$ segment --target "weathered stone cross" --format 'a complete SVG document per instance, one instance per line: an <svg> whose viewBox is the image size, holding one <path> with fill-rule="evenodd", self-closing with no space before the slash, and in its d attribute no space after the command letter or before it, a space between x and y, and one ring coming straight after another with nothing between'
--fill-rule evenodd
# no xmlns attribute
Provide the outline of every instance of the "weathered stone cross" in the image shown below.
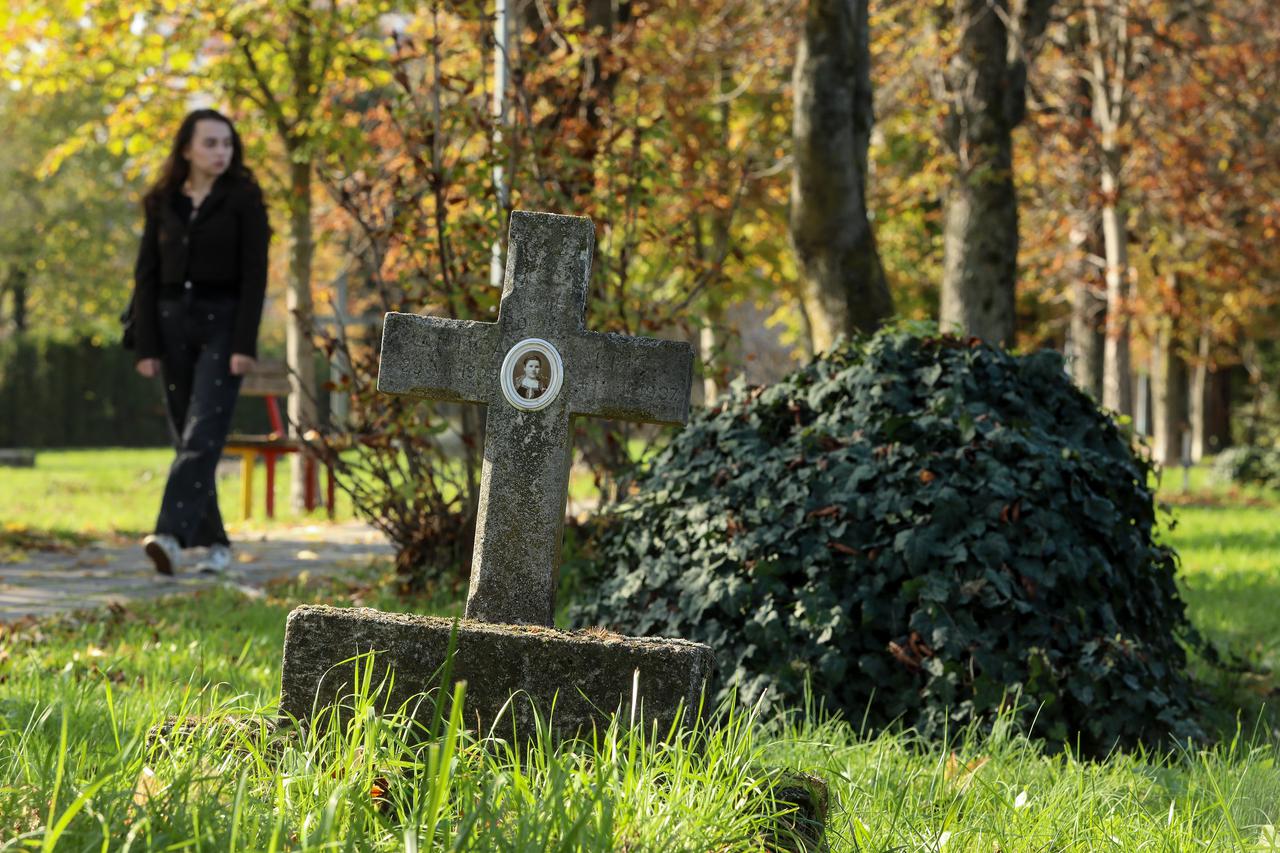
<svg viewBox="0 0 1280 853"><path fill-rule="evenodd" d="M433 704L419 702L423 691L433 689L450 659L452 680L467 682L465 718L480 731L500 725L525 737L537 730L536 720L549 720L557 737L569 737L605 725L613 710L631 707L660 732L694 717L715 662L708 646L678 639L635 638L529 627L550 625L571 455L571 419L583 415L677 424L687 420L693 354L688 344L594 333L583 328L594 231L589 219L514 211L511 218L506 276L496 324L394 314L386 315L379 380L380 391L487 406L487 429L467 621L302 604L287 621L282 667L280 713L285 720L311 721L318 710L341 704L357 685L356 657L373 652L375 684L395 671L383 700L386 708L417 707L421 716Z"/></svg>
<svg viewBox="0 0 1280 853"><path fill-rule="evenodd" d="M591 416L680 425L688 419L693 353L688 343L586 331L585 310L594 239L594 227L588 218L516 211L511 214L505 280L496 324L395 313L386 314L377 388L383 392L488 406L477 528L465 617L488 622L551 625L554 605L554 578L559 559L572 449L571 418Z"/></svg>

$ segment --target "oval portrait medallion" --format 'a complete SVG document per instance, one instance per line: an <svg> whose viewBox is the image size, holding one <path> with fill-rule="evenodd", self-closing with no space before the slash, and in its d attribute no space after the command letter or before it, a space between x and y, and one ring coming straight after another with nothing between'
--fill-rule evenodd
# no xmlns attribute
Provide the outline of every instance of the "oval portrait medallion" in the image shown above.
<svg viewBox="0 0 1280 853"><path fill-rule="evenodd" d="M528 411L536 411L550 404L558 395L563 379L563 364L559 353L548 341L538 338L527 338L514 345L505 356L501 369L501 390L506 400L517 409Z"/></svg>

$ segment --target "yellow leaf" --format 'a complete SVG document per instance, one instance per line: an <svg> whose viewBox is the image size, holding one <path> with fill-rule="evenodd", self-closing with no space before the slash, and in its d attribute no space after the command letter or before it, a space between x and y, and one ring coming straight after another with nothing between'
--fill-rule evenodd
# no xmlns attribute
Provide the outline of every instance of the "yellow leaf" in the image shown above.
<svg viewBox="0 0 1280 853"><path fill-rule="evenodd" d="M966 790L972 782L977 772L990 760L989 756L981 756L965 764L961 764L960 760L956 753L952 752L949 756L944 771L944 779L957 787L958 791L962 792Z"/></svg>
<svg viewBox="0 0 1280 853"><path fill-rule="evenodd" d="M145 807L151 799L159 793L162 786L152 769L144 766L139 775L135 788L133 799L134 804L140 807Z"/></svg>

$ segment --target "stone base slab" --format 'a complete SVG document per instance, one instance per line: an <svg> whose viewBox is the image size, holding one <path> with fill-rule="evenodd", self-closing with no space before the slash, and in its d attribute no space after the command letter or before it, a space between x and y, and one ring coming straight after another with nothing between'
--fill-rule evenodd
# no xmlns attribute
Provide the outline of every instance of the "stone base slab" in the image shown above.
<svg viewBox="0 0 1280 853"><path fill-rule="evenodd" d="M639 691L637 719L665 734L683 703L685 721L696 714L715 662L709 646L676 639L629 638L595 629L570 633L537 626L496 624L380 612L369 608L341 608L307 605L293 609L287 620L282 673L281 715L309 722L314 710L328 707L352 694L356 656L374 652L373 685L380 684L388 668L394 672L394 684L380 699L380 707L392 712L422 693L439 689L451 632L458 626L451 681L465 681L464 719L467 726L481 735L512 736L512 715L519 738L534 732L534 707L544 723L550 714L553 733L558 738L590 733L593 724L603 729L616 711L629 718L637 670ZM420 714L429 715L432 703L424 702Z"/></svg>

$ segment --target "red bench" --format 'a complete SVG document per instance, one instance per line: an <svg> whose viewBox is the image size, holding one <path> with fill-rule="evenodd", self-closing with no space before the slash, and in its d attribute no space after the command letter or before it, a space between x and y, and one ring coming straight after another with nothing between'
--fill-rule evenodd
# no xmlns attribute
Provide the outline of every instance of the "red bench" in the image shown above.
<svg viewBox="0 0 1280 853"><path fill-rule="evenodd" d="M280 456L292 453L303 453L306 486L304 496L304 506L309 512L319 505L317 482L317 461L299 440L289 436L279 409L278 398L288 396L290 389L287 368L283 362L267 362L259 361L252 372L246 375L240 390L241 396L261 397L265 400L272 431L265 435L232 434L228 437L224 450L228 455L239 455L241 462L241 512L244 519L251 519L253 507L253 473L256 460L262 458L265 470L265 510L267 518L274 518L275 466ZM325 504L330 519L334 517L335 484L332 468L326 465L327 476Z"/></svg>

